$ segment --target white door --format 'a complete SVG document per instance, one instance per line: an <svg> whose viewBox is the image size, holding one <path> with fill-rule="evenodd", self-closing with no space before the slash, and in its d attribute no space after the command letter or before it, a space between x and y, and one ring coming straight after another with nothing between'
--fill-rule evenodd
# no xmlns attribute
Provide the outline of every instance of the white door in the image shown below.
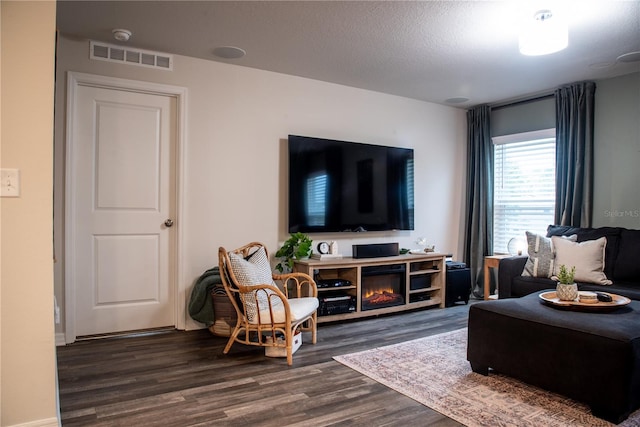
<svg viewBox="0 0 640 427"><path fill-rule="evenodd" d="M175 97L83 85L78 85L75 94L70 143L71 179L71 200L72 236L72 270L75 293L75 336L81 336L171 326L175 325L174 257L171 250L175 245L175 229L171 223L175 218L175 174L174 157L176 142L176 102Z"/></svg>

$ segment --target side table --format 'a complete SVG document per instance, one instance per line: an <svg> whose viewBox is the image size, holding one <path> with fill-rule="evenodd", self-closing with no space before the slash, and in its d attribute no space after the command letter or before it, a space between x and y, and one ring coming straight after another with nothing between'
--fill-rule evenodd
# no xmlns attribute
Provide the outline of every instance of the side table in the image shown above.
<svg viewBox="0 0 640 427"><path fill-rule="evenodd" d="M498 268L501 259L506 258L511 256L503 253L502 255L492 255L484 257L484 300L490 299L490 268Z"/></svg>

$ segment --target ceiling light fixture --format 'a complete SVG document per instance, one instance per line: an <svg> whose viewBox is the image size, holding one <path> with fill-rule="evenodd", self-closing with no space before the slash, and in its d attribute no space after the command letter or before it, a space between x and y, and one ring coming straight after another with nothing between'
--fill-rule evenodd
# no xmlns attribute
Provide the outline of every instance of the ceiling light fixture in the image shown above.
<svg viewBox="0 0 640 427"><path fill-rule="evenodd" d="M562 20L560 16L554 15L551 10L538 10L533 16L533 19L527 20L524 24L519 40L519 46L520 52L524 55L532 56L543 55L554 53L564 49L568 46L568 31L566 23Z"/></svg>
<svg viewBox="0 0 640 427"><path fill-rule="evenodd" d="M112 32L114 39L121 42L127 42L130 38L132 36L132 32L128 30L124 29L113 29Z"/></svg>

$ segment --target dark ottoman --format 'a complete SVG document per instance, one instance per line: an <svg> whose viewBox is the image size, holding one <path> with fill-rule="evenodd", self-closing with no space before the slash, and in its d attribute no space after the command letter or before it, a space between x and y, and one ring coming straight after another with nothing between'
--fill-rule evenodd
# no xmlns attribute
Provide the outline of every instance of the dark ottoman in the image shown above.
<svg viewBox="0 0 640 427"><path fill-rule="evenodd" d="M582 312L559 309L540 303L539 292L521 298L480 302L471 306L469 312L467 357L474 372L487 375L489 368L547 390L559 393L589 405L593 415L617 424L627 418L631 412L640 407L640 302L636 301L610 312Z"/></svg>

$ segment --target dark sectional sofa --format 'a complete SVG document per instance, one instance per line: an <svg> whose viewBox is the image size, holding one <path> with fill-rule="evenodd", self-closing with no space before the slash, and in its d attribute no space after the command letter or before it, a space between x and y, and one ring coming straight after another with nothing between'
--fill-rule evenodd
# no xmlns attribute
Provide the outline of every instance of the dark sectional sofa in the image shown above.
<svg viewBox="0 0 640 427"><path fill-rule="evenodd" d="M609 292L625 296L634 300L640 300L640 230L628 229L619 227L579 228L566 226L550 225L547 231L547 237L577 235L577 242L597 239L601 237L606 237L607 241L605 252L604 272L608 279L612 280L613 284L609 286L587 283L578 283L579 290L600 291ZM498 277L498 294L500 299L507 298L521 297L542 290L555 288L556 282L547 278L521 276L528 256L517 256L503 259L499 262Z"/></svg>

